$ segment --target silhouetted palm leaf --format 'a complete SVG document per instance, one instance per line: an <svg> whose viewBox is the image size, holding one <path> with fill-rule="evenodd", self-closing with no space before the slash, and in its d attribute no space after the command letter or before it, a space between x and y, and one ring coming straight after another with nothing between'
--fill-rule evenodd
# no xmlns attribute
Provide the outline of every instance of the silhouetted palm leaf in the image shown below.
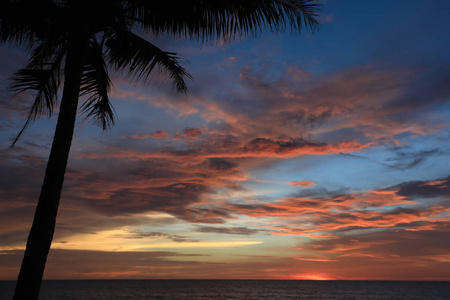
<svg viewBox="0 0 450 300"><path fill-rule="evenodd" d="M175 0L155 1L126 1L128 17L144 28L155 34L159 35L199 39L203 41L217 40L229 41L237 37L248 36L256 36L262 29L267 28L273 31L283 31L288 27L294 33L300 33L302 29L307 28L314 29L318 24L317 18L318 5L312 0L222 0L206 1L202 0L180 1Z"/></svg>
<svg viewBox="0 0 450 300"><path fill-rule="evenodd" d="M7 42L28 48L32 48L36 41L37 36L41 42L44 36L52 35L57 31L61 31L61 26L57 26L57 23L62 23L65 17L60 8L54 1L46 0L24 0L20 1L8 0L2 0L0 3L0 43Z"/></svg>
<svg viewBox="0 0 450 300"><path fill-rule="evenodd" d="M93 122L106 130L109 126L114 125L115 114L109 100L108 94L110 90L111 83L108 74L107 67L104 61L102 47L98 44L96 39L93 39L90 43L86 55L80 93L81 96L86 95L90 95L81 107L82 111L87 114L85 119L92 118Z"/></svg>
<svg viewBox="0 0 450 300"><path fill-rule="evenodd" d="M31 122L41 115L51 116L54 108L61 82L61 68L65 52L61 49L55 53L47 50L44 42L34 48L32 57L29 64L25 67L13 74L11 87L12 91L19 93L32 90L36 92L36 96L34 102L29 110L27 119L23 127L12 143L14 145Z"/></svg>
<svg viewBox="0 0 450 300"><path fill-rule="evenodd" d="M170 77L173 81L174 88L179 92L186 92L187 90L185 79L191 77L184 68L179 65L179 58L175 53L165 52L146 40L128 31L124 31L116 34L105 43L108 49L107 54L110 65L118 71L126 71L129 77L137 81L146 81L153 70L158 64L170 73Z"/></svg>

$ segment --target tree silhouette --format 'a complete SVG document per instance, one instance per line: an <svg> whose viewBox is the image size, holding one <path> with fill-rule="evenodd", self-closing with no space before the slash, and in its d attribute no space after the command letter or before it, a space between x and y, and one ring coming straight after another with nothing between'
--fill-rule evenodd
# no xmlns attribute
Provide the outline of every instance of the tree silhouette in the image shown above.
<svg viewBox="0 0 450 300"><path fill-rule="evenodd" d="M169 73L175 92L187 92L185 80L191 77L180 64L177 54L161 50L136 32L152 37L163 36L186 39L195 39L202 43L210 41L228 42L241 37L257 36L264 28L275 32L290 31L298 34L304 29L314 29L318 24L317 17L318 5L312 0L188 0L184 1L166 0L157 1L143 0L128 1L112 0L1 0L0 5L0 42L24 47L30 55L29 64L12 75L12 90L17 92L34 91L36 96L24 126L14 141L13 146L27 127L40 115L51 116L62 88L62 93L57 125L41 191L15 291L14 299L29 300L38 299L43 274L55 227L57 212L78 109L78 100L81 95L85 101L79 108L84 115L105 130L114 124L115 114L108 97L111 84L108 74L110 70L124 72L130 79L145 82L156 66Z"/></svg>

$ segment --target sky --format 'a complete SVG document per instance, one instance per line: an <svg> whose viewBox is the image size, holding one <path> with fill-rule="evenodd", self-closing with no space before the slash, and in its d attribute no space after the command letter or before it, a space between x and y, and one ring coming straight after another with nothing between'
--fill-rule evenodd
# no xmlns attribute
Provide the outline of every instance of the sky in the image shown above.
<svg viewBox="0 0 450 300"><path fill-rule="evenodd" d="M314 34L305 31L301 36L264 32L257 38L238 40L228 44L216 43L200 45L195 41L160 39L153 42L161 48L178 53L192 76L187 96L171 93L171 84L163 74L155 73L148 85L131 83L119 74L112 74L111 101L117 112L117 124L107 133L78 116L58 217L55 235L45 271L45 279L240 279L383 280L450 280L450 40L448 35L450 2L405 0L360 1L322 0L321 26ZM2 45L0 49L0 245L0 281L17 278L28 232L31 225L57 118L38 119L24 134L14 148L9 147L24 123L32 95L14 95L8 88L10 75L26 63L27 54L15 48Z"/></svg>

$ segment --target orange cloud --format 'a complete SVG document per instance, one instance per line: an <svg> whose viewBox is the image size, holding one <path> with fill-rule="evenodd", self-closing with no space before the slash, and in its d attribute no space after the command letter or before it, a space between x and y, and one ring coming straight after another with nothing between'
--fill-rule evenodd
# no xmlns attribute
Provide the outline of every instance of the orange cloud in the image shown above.
<svg viewBox="0 0 450 300"><path fill-rule="evenodd" d="M271 229L273 235L304 235L314 238L328 238L332 237L333 232L363 228L391 228L398 227L413 231L428 230L435 228L433 222L442 222L448 219L444 216L450 209L437 205L425 208L420 206L418 202L413 201L404 196L398 195L396 190L374 190L361 193L352 193L327 199L313 199L292 197L281 199L272 203L232 204L226 204L222 206L231 214L244 215L252 217L261 217L272 218L275 223L285 224L288 219L294 225L269 225L264 227ZM406 205L413 208L402 208L398 205ZM419 223L426 220L427 224Z"/></svg>
<svg viewBox="0 0 450 300"><path fill-rule="evenodd" d="M316 185L314 182L306 180L302 180L304 181L293 181L289 183L292 186L296 186L304 188L312 187Z"/></svg>
<svg viewBox="0 0 450 300"><path fill-rule="evenodd" d="M252 158L256 157L279 158L290 158L307 155L327 155L341 153L354 153L372 147L377 144L372 142L363 144L353 141L342 142L332 145L321 143L310 142L302 139L292 139L274 140L259 138L250 141L244 144L238 141L231 143L227 143L227 141L222 141L222 147L216 147L221 141L212 141L210 145L206 144L202 148L185 151L167 151L141 152L129 149L109 148L106 152L102 153L85 152L77 156L78 159L85 158L93 159L108 158L126 158L134 160L144 160L154 158L182 159L191 158ZM199 136L198 131L193 135Z"/></svg>
<svg viewBox="0 0 450 300"><path fill-rule="evenodd" d="M198 137L202 134L202 131L200 129L196 128L185 128L182 133L181 135L184 137L185 137L192 141L193 140Z"/></svg>
<svg viewBox="0 0 450 300"><path fill-rule="evenodd" d="M151 136L149 135L140 135L134 134L136 135L131 135L129 136L133 139L146 139Z"/></svg>
<svg viewBox="0 0 450 300"><path fill-rule="evenodd" d="M151 136L152 138L159 139L168 139L170 135L169 134L167 131L155 131Z"/></svg>
<svg viewBox="0 0 450 300"><path fill-rule="evenodd" d="M448 188L449 186L447 184L447 180L436 180L438 181L433 181L424 183L419 186L430 186L440 188Z"/></svg>
<svg viewBox="0 0 450 300"><path fill-rule="evenodd" d="M297 260L304 261L321 262L337 262L338 260L323 258L296 258L298 257L294 258Z"/></svg>

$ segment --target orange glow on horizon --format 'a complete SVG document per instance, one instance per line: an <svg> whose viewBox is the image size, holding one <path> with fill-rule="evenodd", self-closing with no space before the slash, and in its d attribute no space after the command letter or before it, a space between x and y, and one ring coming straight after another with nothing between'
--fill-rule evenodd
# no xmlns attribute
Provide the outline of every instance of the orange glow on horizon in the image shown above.
<svg viewBox="0 0 450 300"><path fill-rule="evenodd" d="M330 276L325 274L296 274L291 276L290 275L291 279L298 280L336 280L336 278Z"/></svg>

